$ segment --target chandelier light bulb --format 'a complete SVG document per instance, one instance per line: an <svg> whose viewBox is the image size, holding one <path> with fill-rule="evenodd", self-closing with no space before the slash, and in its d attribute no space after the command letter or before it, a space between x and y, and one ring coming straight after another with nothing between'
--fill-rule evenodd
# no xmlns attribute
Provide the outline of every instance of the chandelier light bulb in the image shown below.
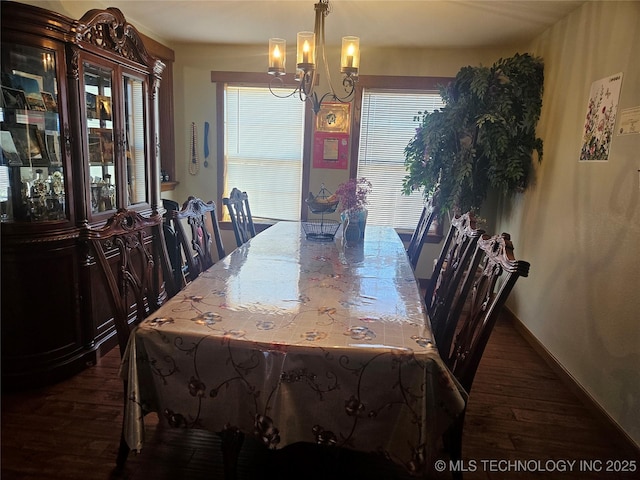
<svg viewBox="0 0 640 480"><path fill-rule="evenodd" d="M326 63L325 40L325 18L330 12L329 0L320 0L314 5L315 15L315 27L313 32L307 31L297 33L296 59L296 71L295 78L299 85L290 93L282 95L278 94L272 87L280 87L284 85L286 41L279 39L269 39L269 66L268 73L277 77L268 83L271 93L280 98L286 98L295 94L299 95L301 100L310 102L315 113L319 112L320 106L325 99L343 103L350 102L353 98L358 77L360 56L359 37L343 37L340 63L343 76L342 85L346 94L342 96L337 94L332 85L330 72ZM317 58L319 63L324 63L330 91L319 97L314 90L318 77L316 63Z"/></svg>
<svg viewBox="0 0 640 480"><path fill-rule="evenodd" d="M341 68L341 73L352 76L357 76L359 67L359 37L347 36L342 38Z"/></svg>
<svg viewBox="0 0 640 480"><path fill-rule="evenodd" d="M273 38L269 40L269 66L268 73L275 75L280 75L285 73L286 47L286 43L285 39Z"/></svg>
<svg viewBox="0 0 640 480"><path fill-rule="evenodd" d="M297 59L298 67L306 71L312 70L315 66L315 61L316 55L315 51L316 41L316 36L315 32L299 32L297 35Z"/></svg>

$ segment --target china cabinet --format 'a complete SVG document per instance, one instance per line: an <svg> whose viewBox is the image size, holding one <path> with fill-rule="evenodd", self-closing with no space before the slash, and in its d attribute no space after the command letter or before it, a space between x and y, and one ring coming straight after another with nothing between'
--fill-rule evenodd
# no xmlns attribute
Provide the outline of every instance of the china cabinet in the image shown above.
<svg viewBox="0 0 640 480"><path fill-rule="evenodd" d="M143 38L118 9L90 10L79 21L31 5L2 1L2 17L0 132L0 205L2 244L2 388L20 387L50 382L69 376L94 361L100 350L115 344L113 314L91 254L82 240L84 230L102 226L119 208L133 209L144 216L157 215L159 210L160 184L158 90L165 63L148 53Z"/></svg>

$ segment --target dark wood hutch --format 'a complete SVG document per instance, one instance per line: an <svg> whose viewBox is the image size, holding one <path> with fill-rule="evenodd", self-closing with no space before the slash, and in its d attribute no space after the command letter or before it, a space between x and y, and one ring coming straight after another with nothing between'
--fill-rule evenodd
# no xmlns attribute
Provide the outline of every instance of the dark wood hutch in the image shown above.
<svg viewBox="0 0 640 480"><path fill-rule="evenodd" d="M82 240L87 229L101 226L119 208L134 209L144 216L161 215L160 192L161 149L158 138L167 138L173 150L173 114L171 85L160 87L166 65L160 58L173 62L173 51L140 35L118 9L90 10L78 21L38 7L2 1L2 23L0 123L1 291L2 389L31 387L58 381L95 362L99 353L116 345L112 311L92 257ZM166 162L173 172L173 152L168 149Z"/></svg>

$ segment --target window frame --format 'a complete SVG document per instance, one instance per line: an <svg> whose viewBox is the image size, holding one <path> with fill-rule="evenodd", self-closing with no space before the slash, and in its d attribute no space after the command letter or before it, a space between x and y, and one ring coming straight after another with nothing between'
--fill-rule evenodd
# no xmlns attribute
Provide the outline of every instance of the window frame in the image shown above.
<svg viewBox="0 0 640 480"><path fill-rule="evenodd" d="M225 152L224 105L225 88L229 84L236 86L269 87L269 77L264 73L221 71L211 71L211 81L216 85L216 145L217 169L216 188L219 196L224 193L224 180L226 172ZM305 101L303 147L302 170L302 198L306 198L309 192L311 165L313 130L314 115L310 103ZM253 219L257 231L261 231L270 226L271 222L262 222L258 219ZM305 203L301 202L300 220L305 222L308 217L308 210ZM285 87L295 88L299 84L292 78L284 78ZM223 218L222 201L217 201L219 218ZM225 229L231 229L231 222L221 222L221 227Z"/></svg>
<svg viewBox="0 0 640 480"><path fill-rule="evenodd" d="M356 178L359 153L362 101L364 88L373 88L403 90L438 90L440 85L449 84L455 77L396 76L384 75L359 75L355 88L354 98L351 103L352 110L349 161L349 178ZM211 81L216 87L216 145L217 169L216 187L218 195L222 195L224 191L224 181L226 170L226 163L224 157L225 136L224 127L224 97L227 84L242 86L269 87L269 78L265 73L225 71L211 71ZM313 140L315 116L309 102L305 102L302 177L302 193L304 199L308 195L310 186L310 177L312 169ZM428 235L426 243L439 243L443 235L442 222L438 222L435 235ZM284 86L294 89L298 84L292 76L287 76L284 80ZM308 218L308 210L304 202L301 203L300 220L305 222ZM261 231L272 224L259 221L255 222L257 231ZM410 239L412 232L397 231L404 242ZM217 201L219 218L223 218L222 201ZM231 229L231 222L221 222L221 228Z"/></svg>
<svg viewBox="0 0 640 480"><path fill-rule="evenodd" d="M351 122L351 137L349 178L356 178L358 165L360 141L363 93L364 89L417 90L439 90L440 85L446 85L452 81L454 77L428 77L373 75L360 75L357 83L352 107L353 111ZM436 234L429 234L425 242L430 243L439 243L443 235L442 221L436 223ZM403 231L396 229L403 241L409 241L413 231Z"/></svg>

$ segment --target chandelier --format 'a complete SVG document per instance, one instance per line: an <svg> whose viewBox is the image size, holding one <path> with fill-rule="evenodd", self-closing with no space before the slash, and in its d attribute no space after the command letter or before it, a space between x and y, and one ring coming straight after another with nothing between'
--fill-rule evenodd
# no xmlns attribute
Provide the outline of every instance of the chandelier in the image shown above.
<svg viewBox="0 0 640 480"><path fill-rule="evenodd" d="M301 100L311 102L315 115L319 112L321 104L326 99L346 103L352 100L358 75L360 57L359 38L352 36L346 36L342 38L341 62L342 83L346 94L341 97L334 90L326 58L325 47L325 18L330 12L329 0L320 0L315 6L315 26L313 32L298 32L297 37L297 62L296 79L299 83L293 91L286 95L278 95L272 87L284 85L286 53L286 40L272 37L269 41L269 64L268 73L274 76L269 83L269 88L272 94L281 98L286 98L298 93ZM330 91L319 97L314 90L317 81L318 59L324 64Z"/></svg>

